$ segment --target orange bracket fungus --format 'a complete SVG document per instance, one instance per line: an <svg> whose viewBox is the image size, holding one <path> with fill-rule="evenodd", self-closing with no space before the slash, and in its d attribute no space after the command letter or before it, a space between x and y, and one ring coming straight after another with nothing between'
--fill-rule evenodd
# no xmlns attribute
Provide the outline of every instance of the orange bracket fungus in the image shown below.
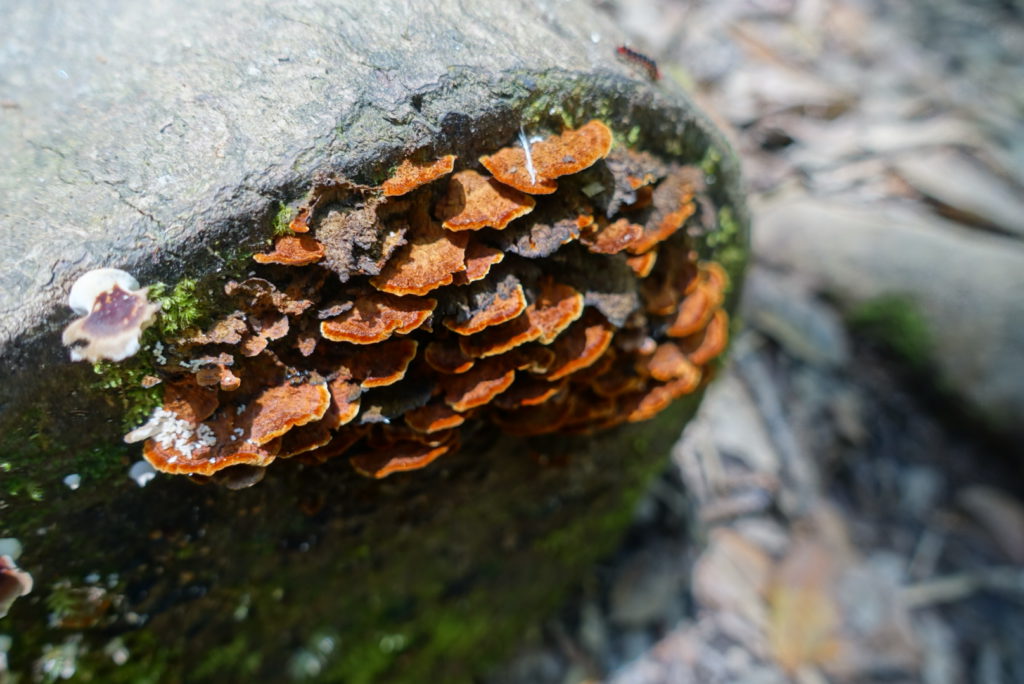
<svg viewBox="0 0 1024 684"><path fill-rule="evenodd" d="M527 309L528 304L522 285L513 277L506 277L502 281L486 283L487 287L472 287L467 290L469 311L459 311L460 315L445 318L444 326L461 335L471 335L481 331L488 327L505 323L519 316Z"/></svg>
<svg viewBox="0 0 1024 684"><path fill-rule="evenodd" d="M381 185L384 196L391 197L405 195L423 185L452 172L456 158L456 155L446 155L432 162L419 162L409 159L398 165L393 176Z"/></svg>
<svg viewBox="0 0 1024 684"><path fill-rule="evenodd" d="M426 222L409 240L383 267L380 274L370 278L370 283L379 290L398 295L422 295L453 282L454 275L466 269L465 256L469 236L464 233L456 233L445 229L433 222Z"/></svg>
<svg viewBox="0 0 1024 684"><path fill-rule="evenodd" d="M500 182L528 194L550 194L555 192L558 186L554 179L582 171L607 155L612 145L613 137L609 128L602 121L594 120L577 129L565 131L561 134L532 144L508 147L494 154L481 157L480 162Z"/></svg>
<svg viewBox="0 0 1024 684"><path fill-rule="evenodd" d="M315 464L346 456L357 471L375 479L422 467L458 450L463 431L490 425L511 434L586 433L652 417L677 398L699 389L728 340L729 320L722 305L730 282L725 269L705 257L695 236L718 220L702 170L614 144L612 132L597 120L530 143L523 135L508 147L458 165L453 154L430 161L404 160L380 187L361 186L326 175L317 176L291 224L296 234L276 238L272 251L254 256L253 272L242 282L230 281L223 290L235 307L202 331L190 330L166 344L173 360L159 369L164 404L125 439L144 442L144 457L155 469L237 488L256 484L276 459ZM157 311L126 273L72 293L85 317L70 326L65 340L89 342L71 352L87 359L122 356ZM109 337L120 336L122 351L109 351Z"/></svg>
<svg viewBox="0 0 1024 684"><path fill-rule="evenodd" d="M273 251L265 254L257 254L253 256L254 260L262 264L278 264L294 266L303 266L317 262L324 257L324 246L309 236L299 235L301 236L280 236L275 242Z"/></svg>
<svg viewBox="0 0 1024 684"><path fill-rule="evenodd" d="M147 300L148 287L140 289L137 280L126 272L118 269L104 268L86 272L72 286L68 301L69 306L81 316L64 329L62 339L64 345L69 346L72 361L86 360L94 363L102 360L121 361L139 352L141 332L155 321L160 306Z"/></svg>
<svg viewBox="0 0 1024 684"><path fill-rule="evenodd" d="M504 257L504 252L500 250L475 240L470 240L466 248L465 257L465 269L455 275L455 284L460 285L478 281L486 277L493 266L501 262Z"/></svg>
<svg viewBox="0 0 1024 684"><path fill-rule="evenodd" d="M320 324L321 334L327 340L338 342L349 342L357 344L371 344L383 341L395 333L405 334L421 326L431 315L436 305L436 300L409 296L405 297L378 293L366 295L357 299L352 309L335 318L329 319Z"/></svg>
<svg viewBox="0 0 1024 684"><path fill-rule="evenodd" d="M532 211L535 205L533 198L470 169L455 174L450 180L447 192L440 201L435 211L444 220L443 227L453 231L479 230L488 227L500 230L505 228L510 222Z"/></svg>

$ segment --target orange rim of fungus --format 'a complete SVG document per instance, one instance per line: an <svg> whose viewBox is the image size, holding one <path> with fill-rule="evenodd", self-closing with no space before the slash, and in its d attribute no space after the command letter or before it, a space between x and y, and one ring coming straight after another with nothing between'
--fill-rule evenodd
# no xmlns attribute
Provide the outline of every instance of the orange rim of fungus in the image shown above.
<svg viewBox="0 0 1024 684"><path fill-rule="evenodd" d="M422 186L446 175L453 171L456 159L456 155L447 155L430 162L421 162L410 159L405 160L399 164L392 176L383 183L381 187L385 197L393 197L405 195Z"/></svg>
<svg viewBox="0 0 1024 684"><path fill-rule="evenodd" d="M531 212L535 205L535 200L531 197L472 170L465 170L453 175L449 182L448 191L437 208L437 214L443 218L443 228L454 231L478 230L488 227L500 230L505 228L510 222Z"/></svg>
<svg viewBox="0 0 1024 684"><path fill-rule="evenodd" d="M320 328L322 336L328 340L336 342L348 342L356 344L374 344L389 338L393 333L406 334L420 327L431 315L437 303L434 299L410 296L402 297L385 293L375 293L359 298L352 309L335 318L322 322Z"/></svg>
<svg viewBox="0 0 1024 684"><path fill-rule="evenodd" d="M483 310L477 311L466 321L460 323L457 319L449 317L444 322L445 327L460 335L472 335L480 332L486 328L508 322L524 313L528 306L525 294L521 285L518 284L505 293L499 292L495 293L489 306Z"/></svg>
<svg viewBox="0 0 1024 684"><path fill-rule="evenodd" d="M273 252L253 255L253 259L259 264L276 264L292 266L305 266L320 261L324 255L324 249L323 245L311 237L304 235L297 236L281 236L275 240Z"/></svg>

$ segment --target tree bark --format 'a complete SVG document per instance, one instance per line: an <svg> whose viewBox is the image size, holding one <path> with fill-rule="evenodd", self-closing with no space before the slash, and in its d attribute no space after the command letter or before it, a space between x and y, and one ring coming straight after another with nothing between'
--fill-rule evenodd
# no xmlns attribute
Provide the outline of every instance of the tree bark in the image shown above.
<svg viewBox="0 0 1024 684"><path fill-rule="evenodd" d="M732 278L738 286L747 237L737 161L722 138L673 83L655 82L615 56L621 33L588 3L434 1L157 3L98 0L89 4L5 3L6 43L0 58L0 135L5 159L1 173L0 357L1 535L18 538L25 552L18 563L36 578L36 591L16 602L0 628L13 636L10 665L23 673L73 651L78 672L103 681L321 677L331 681L465 679L521 637L521 629L552 608L593 561L612 548L636 498L697 402L682 401L656 420L591 437L533 441L475 433L458 456L414 476L375 483L352 474L345 462L272 471L260 486L237 493L162 477L140 489L125 473L139 451L120 445L119 405L84 364L69 364L59 331L73 317L63 304L72 280L92 267L123 267L144 284L193 277L211 294L219 272L265 246L278 204L301 199L318 171L376 183L401 159L420 149L469 157L511 142L522 125L557 129L557 122L599 117L641 149L690 163L713 159L713 195L736 219L706 246L716 254L733 249ZM47 614L85 612L69 624L47 624ZM61 483L69 473L82 477L76 491Z"/></svg>

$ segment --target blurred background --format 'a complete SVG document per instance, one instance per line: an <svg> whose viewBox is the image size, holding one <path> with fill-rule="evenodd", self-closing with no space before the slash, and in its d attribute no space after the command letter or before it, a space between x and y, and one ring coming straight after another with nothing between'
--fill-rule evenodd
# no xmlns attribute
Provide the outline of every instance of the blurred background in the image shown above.
<svg viewBox="0 0 1024 684"><path fill-rule="evenodd" d="M626 0L593 4L629 32L632 47L657 60L664 79L682 83L729 134L743 161L751 198L754 254L731 358L673 452L672 466L653 486L621 551L602 565L561 616L537 627L532 646L492 677L497 682L916 682L1024 682L1024 154L1024 2L1017 0Z"/></svg>

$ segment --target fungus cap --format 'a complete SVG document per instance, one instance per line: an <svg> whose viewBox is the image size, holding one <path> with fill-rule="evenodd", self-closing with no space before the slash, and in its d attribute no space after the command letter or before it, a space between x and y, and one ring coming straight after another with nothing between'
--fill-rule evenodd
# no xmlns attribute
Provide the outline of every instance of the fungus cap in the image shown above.
<svg viewBox="0 0 1024 684"><path fill-rule="evenodd" d="M462 321L452 317L444 319L443 323L445 327L460 335L470 335L478 333L486 328L508 322L519 316L527 309L528 305L525 294L520 284L516 283L513 287L494 292L486 306L472 311L472 315L466 320Z"/></svg>
<svg viewBox="0 0 1024 684"><path fill-rule="evenodd" d="M682 345L688 359L694 364L703 365L708 363L719 355L725 350L728 340L728 316L723 310L719 309L714 314L704 329L684 339Z"/></svg>
<svg viewBox="0 0 1024 684"><path fill-rule="evenodd" d="M465 253L465 269L455 275L454 284L463 285L481 280L489 274L491 267L501 262L506 254L500 250L473 239L468 243Z"/></svg>
<svg viewBox="0 0 1024 684"><path fill-rule="evenodd" d="M253 259L260 264L276 264L294 266L303 266L317 262L323 259L325 253L323 244L314 239L305 235L292 236L286 235L277 238L272 252L253 255Z"/></svg>
<svg viewBox="0 0 1024 684"><path fill-rule="evenodd" d="M262 446L283 435L293 428L321 419L331 404L331 395L325 382L293 384L287 381L282 384L268 388L255 397L247 406L237 421L240 427L244 426L244 432L241 436L248 442L256 446Z"/></svg>
<svg viewBox="0 0 1024 684"><path fill-rule="evenodd" d="M596 228L587 231L582 235L581 240L591 252L602 254L616 254L628 248L632 243L640 238L644 231L643 227L633 223L624 217L611 223L603 221L599 222Z"/></svg>
<svg viewBox="0 0 1024 684"><path fill-rule="evenodd" d="M459 345L464 355L475 358L483 358L497 356L528 342L538 339L544 332L540 326L534 325L529 315L532 308L528 307L523 314L505 323L489 327L473 335L461 337L459 341Z"/></svg>
<svg viewBox="0 0 1024 684"><path fill-rule="evenodd" d="M566 381L551 383L535 377L525 375L518 377L510 388L495 399L494 404L500 408L509 409L543 404L564 389Z"/></svg>
<svg viewBox="0 0 1024 684"><path fill-rule="evenodd" d="M467 169L453 175L449 182L448 191L437 207L437 214L444 219L443 226L453 231L477 230L487 227L502 230L513 220L534 210L535 201L532 197L498 182L471 169Z"/></svg>
<svg viewBox="0 0 1024 684"><path fill-rule="evenodd" d="M451 172L454 167L456 155L446 155L434 161L422 162L407 159L398 165L393 175L382 184L383 194L387 197L399 196L404 195Z"/></svg>
<svg viewBox="0 0 1024 684"><path fill-rule="evenodd" d="M443 342L436 340L430 342L424 352L424 360L432 369L445 374L458 374L466 372L473 366L475 361L474 357L469 356L464 353L457 341L449 339Z"/></svg>
<svg viewBox="0 0 1024 684"><path fill-rule="evenodd" d="M352 457L349 462L361 474L378 480L394 473L424 468L438 458L451 450L452 444L442 444L438 446L432 446L410 441L399 443L384 451L373 452Z"/></svg>
<svg viewBox="0 0 1024 684"><path fill-rule="evenodd" d="M370 283L379 290L396 295L423 295L435 289L453 283L453 275L466 269L466 249L470 235L450 231L433 222L427 222L412 237L384 266L378 275L370 278Z"/></svg>
<svg viewBox="0 0 1024 684"><path fill-rule="evenodd" d="M641 255L627 257L626 262L627 264L639 278L646 278L652 271L656 265L657 257L657 252L653 250Z"/></svg>
<svg viewBox="0 0 1024 684"><path fill-rule="evenodd" d="M476 364L466 373L442 377L440 381L445 394L444 401L455 411L462 412L488 403L495 397L509 388L515 379L515 369L507 359L499 357L482 361Z"/></svg>
<svg viewBox="0 0 1024 684"><path fill-rule="evenodd" d="M614 330L600 314L589 310L586 315L571 325L568 330L552 344L556 357L546 377L551 382L593 365L607 350L614 336Z"/></svg>
<svg viewBox="0 0 1024 684"><path fill-rule="evenodd" d="M81 316L88 315L91 311L96 298L100 293L108 291L115 285L126 291L139 290L139 282L130 274L125 271L114 268L99 268L87 272L79 277L73 284L69 293L68 302L69 307L77 314Z"/></svg>
<svg viewBox="0 0 1024 684"><path fill-rule="evenodd" d="M606 124L594 119L577 129L569 129L560 134L529 145L529 149L521 145L504 148L495 154L480 156L480 163L492 173L499 181L520 191L532 194L552 194L559 188L553 179L584 170L609 153L614 138Z"/></svg>
<svg viewBox="0 0 1024 684"><path fill-rule="evenodd" d="M511 434L523 436L533 436L552 433L558 431L564 424L571 413L574 400L572 394L567 391L558 393L543 404L530 406L524 406L513 411L501 412L495 412L494 421L505 431Z"/></svg>
<svg viewBox="0 0 1024 684"><path fill-rule="evenodd" d="M418 342L407 338L386 340L373 346L357 346L344 356L344 369L365 389L388 386L397 382L405 376L410 364L417 355Z"/></svg>
<svg viewBox="0 0 1024 684"><path fill-rule="evenodd" d="M72 361L87 360L94 363L102 360L121 361L139 352L141 333L154 322L160 306L147 300L147 288L138 289L138 282L126 272L116 269L98 269L82 275L72 287L68 302L70 307L82 316L69 324L63 331L62 343L69 348Z"/></svg>
<svg viewBox="0 0 1024 684"><path fill-rule="evenodd" d="M465 415L456 411L444 403L429 403L405 414L405 422L411 429L424 433L429 434L458 427L465 421Z"/></svg>
<svg viewBox="0 0 1024 684"><path fill-rule="evenodd" d="M419 327L430 317L437 303L435 299L412 296L399 296L378 292L359 298L354 307L337 317L323 321L320 326L322 336L331 341L361 344L372 344L385 340L394 333L406 334Z"/></svg>

